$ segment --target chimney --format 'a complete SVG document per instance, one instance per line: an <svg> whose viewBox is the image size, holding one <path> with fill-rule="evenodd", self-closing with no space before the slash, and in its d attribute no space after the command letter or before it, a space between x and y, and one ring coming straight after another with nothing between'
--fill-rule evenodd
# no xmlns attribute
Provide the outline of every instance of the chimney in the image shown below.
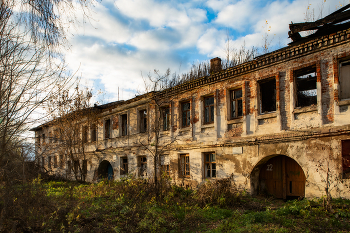
<svg viewBox="0 0 350 233"><path fill-rule="evenodd" d="M221 63L221 59L218 57L211 59L210 62L210 74L221 71L222 69Z"/></svg>

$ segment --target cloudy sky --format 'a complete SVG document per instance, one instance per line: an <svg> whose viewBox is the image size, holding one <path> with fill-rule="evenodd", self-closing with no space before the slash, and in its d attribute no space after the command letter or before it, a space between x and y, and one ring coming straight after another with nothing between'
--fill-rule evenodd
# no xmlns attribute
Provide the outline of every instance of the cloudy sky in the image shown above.
<svg viewBox="0 0 350 233"><path fill-rule="evenodd" d="M70 48L65 54L68 67L82 77L82 82L86 85L91 86L96 94L100 89L103 93L97 100L103 103L118 100L118 86L121 99L128 99L134 97L137 91L144 88L142 77L156 69L163 73L169 67L171 72L184 73L194 64L216 57L225 58L225 49L228 37L232 48L238 48L244 44L248 48L255 46L262 54L265 37L268 42L270 51L286 46L290 41L288 37L288 26L291 21L296 23L323 17L349 3L349 0L217 0L176 0L103 0L94 4L90 14L90 19L84 21L80 18L81 25L73 29L69 38Z"/></svg>

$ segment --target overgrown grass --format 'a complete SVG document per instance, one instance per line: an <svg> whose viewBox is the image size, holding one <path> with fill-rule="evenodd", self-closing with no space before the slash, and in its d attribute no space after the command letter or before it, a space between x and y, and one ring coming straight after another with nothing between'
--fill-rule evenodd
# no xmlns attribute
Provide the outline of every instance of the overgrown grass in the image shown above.
<svg viewBox="0 0 350 233"><path fill-rule="evenodd" d="M350 200L333 199L333 211L324 210L322 199L307 200L282 202L283 201L259 197L251 197L245 192L237 190L230 179L219 180L212 183L209 182L195 190L171 184L165 181L157 199L156 190L153 184L141 179L125 179L114 182L108 182L104 181L96 184L80 184L72 182L45 182L37 180L30 184L15 186L10 190L0 189L0 208L2 216L6 215L0 224L1 231L6 232L12 231L17 232L160 232L348 232L350 228Z"/></svg>

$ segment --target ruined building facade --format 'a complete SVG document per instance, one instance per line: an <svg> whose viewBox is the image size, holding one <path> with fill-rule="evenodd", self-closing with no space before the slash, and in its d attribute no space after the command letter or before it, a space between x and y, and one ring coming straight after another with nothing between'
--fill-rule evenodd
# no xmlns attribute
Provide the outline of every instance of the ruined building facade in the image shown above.
<svg viewBox="0 0 350 233"><path fill-rule="evenodd" d="M210 75L174 87L158 93L150 93L127 100L101 106L96 125L87 125L82 120L82 137L86 138L85 148L86 158L82 162L88 181L96 181L101 175L115 180L131 174L151 178L154 164L150 150L154 149L154 129L156 112L160 114L160 145L171 144L161 156L160 167L175 182L196 186L208 180L224 178L232 176L238 187L245 188L254 194L266 192L280 198L291 196L323 196L327 187L334 197L350 197L350 28L343 25L306 38L298 38L287 47L258 57L251 61L226 69L221 69L221 62L219 58L212 59L212 70ZM68 169L74 161L67 161L64 156L56 153L44 154L39 152L47 145L52 143L47 135L54 131L55 125L47 123L34 129L37 140L39 162L46 168L50 167L53 172L69 173ZM159 99L166 99L163 104L158 106L154 104L154 94Z"/></svg>

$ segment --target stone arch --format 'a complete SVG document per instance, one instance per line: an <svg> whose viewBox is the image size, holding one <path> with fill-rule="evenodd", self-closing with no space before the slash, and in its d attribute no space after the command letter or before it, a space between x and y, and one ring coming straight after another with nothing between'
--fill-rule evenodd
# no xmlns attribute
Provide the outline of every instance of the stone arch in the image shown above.
<svg viewBox="0 0 350 233"><path fill-rule="evenodd" d="M262 159L255 165L250 174L251 192L253 194L263 193L267 193L276 197L285 199L289 197L294 197L305 196L305 188L306 178L305 173L303 169L298 162L294 159L284 155L276 154L267 156Z"/></svg>
<svg viewBox="0 0 350 233"><path fill-rule="evenodd" d="M113 180L114 176L113 168L109 161L105 160L104 160L99 164L98 171L98 178L100 179L104 179Z"/></svg>

